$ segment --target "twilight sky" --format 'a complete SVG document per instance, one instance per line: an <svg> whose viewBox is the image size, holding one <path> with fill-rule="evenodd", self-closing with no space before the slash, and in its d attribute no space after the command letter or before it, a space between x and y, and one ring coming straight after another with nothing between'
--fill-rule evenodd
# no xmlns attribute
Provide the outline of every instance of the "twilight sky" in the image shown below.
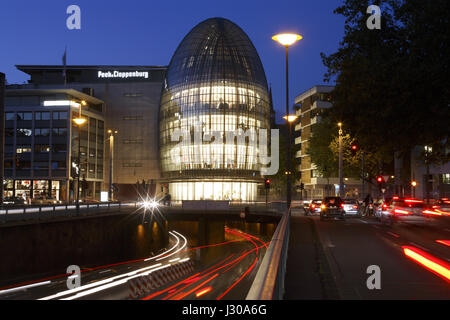
<svg viewBox="0 0 450 320"><path fill-rule="evenodd" d="M229 19L238 25L249 35L259 54L266 72L268 83L272 85L274 103L278 121L285 112L285 66L284 47L271 40L271 36L280 32L293 32L301 34L304 39L290 48L289 60L290 86L290 101L292 106L295 96L317 84L323 84L323 75L325 70L320 57L320 52L330 53L335 52L344 33L344 19L340 16L333 14L333 10L340 4L341 0L182 0L174 1L132 0L121 1L111 0L28 0L24 1L0 1L0 71L5 73L9 83L22 83L28 80L27 75L15 69L15 64L44 64L57 65L61 64L65 46L67 46L67 65L167 65L180 41L199 22L212 17L223 17ZM66 8L73 3L81 7L81 30L69 30L66 26Z"/></svg>

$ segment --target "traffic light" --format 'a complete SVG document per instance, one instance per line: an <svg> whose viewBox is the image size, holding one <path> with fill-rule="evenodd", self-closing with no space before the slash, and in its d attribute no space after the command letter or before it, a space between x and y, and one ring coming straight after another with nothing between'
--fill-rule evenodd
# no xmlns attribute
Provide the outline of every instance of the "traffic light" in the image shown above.
<svg viewBox="0 0 450 320"><path fill-rule="evenodd" d="M351 155L354 156L356 155L358 148L359 147L355 144L354 143L351 147Z"/></svg>
<svg viewBox="0 0 450 320"><path fill-rule="evenodd" d="M268 189L270 188L270 179L265 179L265 188Z"/></svg>
<svg viewBox="0 0 450 320"><path fill-rule="evenodd" d="M383 177L379 176L377 178L377 182L381 184L381 183L385 182L384 181Z"/></svg>

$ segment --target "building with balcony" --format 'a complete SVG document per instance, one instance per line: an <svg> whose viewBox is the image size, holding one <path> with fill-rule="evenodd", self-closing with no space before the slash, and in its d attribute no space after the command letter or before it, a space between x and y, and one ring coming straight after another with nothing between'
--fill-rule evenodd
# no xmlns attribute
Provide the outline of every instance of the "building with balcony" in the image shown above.
<svg viewBox="0 0 450 320"><path fill-rule="evenodd" d="M299 185L301 181L305 186L304 198L321 198L325 196L339 195L339 181L338 177L331 177L328 179L321 177L319 173L307 152L309 145L309 141L314 131L314 125L320 122L323 110L331 107L330 94L335 86L321 85L317 85L295 97L295 107L298 118L295 127L295 134L296 157L300 158L300 162L301 180L295 183ZM361 181L351 178L345 178L344 183L346 191L346 195L350 197L356 197L361 184Z"/></svg>

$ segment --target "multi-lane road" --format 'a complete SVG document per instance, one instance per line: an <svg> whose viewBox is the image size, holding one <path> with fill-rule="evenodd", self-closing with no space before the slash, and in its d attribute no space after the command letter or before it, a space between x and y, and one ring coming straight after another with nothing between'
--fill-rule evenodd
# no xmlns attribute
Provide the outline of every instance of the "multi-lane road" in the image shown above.
<svg viewBox="0 0 450 320"><path fill-rule="evenodd" d="M86 299L155 299L170 300L193 299L244 299L267 247L268 243L258 237L233 228L225 227L225 241L196 247L192 247L186 237L175 230L169 231L170 241L169 246L159 254L143 259L119 262L103 266L98 266L81 270L80 279L80 286L73 287L75 280L73 275L63 274L28 281L0 288L0 299L27 299L50 300L59 299L63 300ZM220 249L223 256L219 258L200 258ZM138 283L138 289L134 280L151 280L152 285L142 289L142 282Z"/></svg>
<svg viewBox="0 0 450 320"><path fill-rule="evenodd" d="M450 299L450 229L444 225L440 226L425 226L409 224L386 226L372 218L350 218L345 221L320 221L318 216L306 217L301 209L292 218L290 247L287 270L287 299L414 299ZM375 272L378 276L379 288L375 287Z"/></svg>

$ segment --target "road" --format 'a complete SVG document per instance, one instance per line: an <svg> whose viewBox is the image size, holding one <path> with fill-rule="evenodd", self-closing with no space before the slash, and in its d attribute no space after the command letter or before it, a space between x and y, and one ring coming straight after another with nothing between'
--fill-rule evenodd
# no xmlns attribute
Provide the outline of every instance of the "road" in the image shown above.
<svg viewBox="0 0 450 320"><path fill-rule="evenodd" d="M445 241L438 242L435 240L450 240L450 229L443 227L429 227L414 225L402 225L386 226L372 218L349 218L345 221L331 220L321 222L317 216L305 217L301 210L292 216L290 245L288 258L285 299L450 299L450 279L433 271L405 255L405 247L411 251L406 251L433 268L437 267L449 277L450 247ZM381 288L368 289L367 281L374 271L367 272L368 267L373 265L379 267Z"/></svg>
<svg viewBox="0 0 450 320"><path fill-rule="evenodd" d="M155 299L170 300L193 299L244 299L267 247L268 243L255 236L230 227L225 227L225 241L220 243L213 243L196 247L191 247L188 239L182 234L174 230L169 232L170 240L169 246L157 254L147 258L137 260L120 262L104 266L98 266L81 270L81 286L69 289L67 283L73 283L73 277L68 282L69 274L62 274L40 279L36 279L6 287L0 288L0 299L74 300L79 299L91 300L104 299L113 300L126 299ZM136 288L143 289L135 281L148 280L151 276L153 287L138 291ZM220 258L213 251L220 252Z"/></svg>

